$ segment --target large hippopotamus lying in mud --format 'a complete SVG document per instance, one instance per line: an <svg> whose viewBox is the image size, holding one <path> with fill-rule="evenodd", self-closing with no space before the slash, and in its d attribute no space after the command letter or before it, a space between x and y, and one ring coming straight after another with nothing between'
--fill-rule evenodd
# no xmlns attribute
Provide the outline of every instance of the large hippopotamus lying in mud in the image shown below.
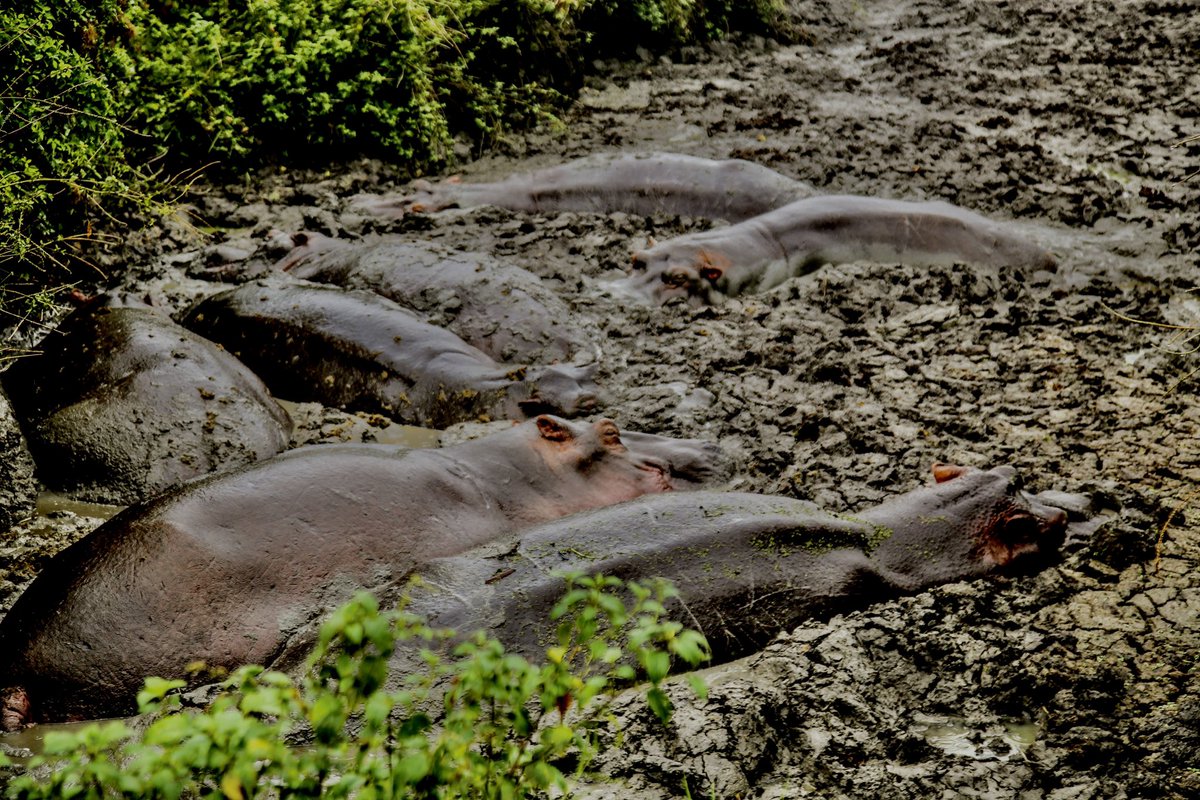
<svg viewBox="0 0 1200 800"><path fill-rule="evenodd" d="M52 721L131 713L144 676L182 676L186 665L198 658L215 668L271 662L286 649L305 649L289 638L361 588L388 586L429 558L453 554L556 517L657 492L694 488L714 471L720 452L713 444L640 434L627 446L611 420L583 425L545 415L501 433L445 449L404 451L381 445L325 445L299 449L243 469L196 481L126 510L53 559L0 622L0 694L4 728L13 729L28 721Z"/></svg>
<svg viewBox="0 0 1200 800"><path fill-rule="evenodd" d="M808 617L842 611L941 583L972 578L1054 557L1068 530L1068 518L1086 510L1087 498L1056 492L1032 494L1020 490L1015 470L1006 466L985 471L940 465L934 468L938 482L855 514L835 514L792 498L736 493L703 492L655 496L562 518L521 532L516 541L432 561L418 568L419 585L411 591L409 611L464 634L482 629L516 652L541 659L556 633L548 614L564 592L563 574L571 572L612 575L628 580L671 579L681 595L673 602L675 618L705 633L717 662L749 654ZM394 672L402 675L422 663L412 648L398 651ZM1087 536L1089 525L1077 522L1079 536Z"/></svg>
<svg viewBox="0 0 1200 800"><path fill-rule="evenodd" d="M714 302L715 297L771 288L796 275L807 273L826 263L842 263L859 260L896 261L909 264L964 263L992 267L1012 267L1033 270L1054 268L1055 260L1047 250L974 212L943 202L912 202L852 196L826 196L803 199L732 226L679 236L634 254L632 274L625 285L660 303L681 296L695 303Z"/></svg>
<svg viewBox="0 0 1200 800"><path fill-rule="evenodd" d="M254 282L211 296L191 308L182 319L184 325L230 350L256 372L279 397L385 414L401 422L438 428L459 422L481 419L521 418L545 412L573 416L598 407L598 389L590 379L597 366L548 365L531 367L499 364L451 332L428 323L393 302L375 294L312 284L275 280Z"/></svg>
<svg viewBox="0 0 1200 800"><path fill-rule="evenodd" d="M292 423L258 378L232 356L149 307L104 305L108 298L99 298L72 313L40 343L41 354L18 360L2 377L24 430L44 485L85 500L126 504L146 498L183 480L275 455L287 446Z"/></svg>
<svg viewBox="0 0 1200 800"><path fill-rule="evenodd" d="M598 154L551 168L513 175L499 182L471 184L449 180L436 185L417 181L417 192L403 197L360 197L355 205L370 213L398 217L410 212L438 211L445 208L490 205L526 212L548 212L571 211L609 213L619 211L638 214L666 213L722 219L734 222L753 217L812 194L811 187L758 164L737 159L719 161L671 153Z"/></svg>
<svg viewBox="0 0 1200 800"><path fill-rule="evenodd" d="M371 290L425 316L428 322L448 329L495 360L519 363L550 363L570 360L575 354L592 352L595 346L580 331L581 326L573 323L568 305L529 271L484 254L459 251L433 243L411 243L392 236L356 242L334 239L317 233L301 232L289 237L294 246L275 266L297 278L349 288Z"/></svg>

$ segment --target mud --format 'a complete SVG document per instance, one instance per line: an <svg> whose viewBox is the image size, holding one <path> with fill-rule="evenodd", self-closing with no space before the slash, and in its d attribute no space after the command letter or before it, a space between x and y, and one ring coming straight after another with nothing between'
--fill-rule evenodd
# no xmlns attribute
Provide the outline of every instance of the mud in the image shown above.
<svg viewBox="0 0 1200 800"><path fill-rule="evenodd" d="M623 427L721 441L743 467L729 488L785 493L832 508L859 509L923 482L934 460L985 466L1012 462L1035 490L1090 491L1115 520L1061 565L1034 576L952 585L850 615L802 625L762 653L705 673L712 690L704 703L676 686L676 721L663 730L632 694L622 700L623 748L596 765L599 776L579 791L585 797L784 797L1181 798L1199 795L1200 697L1200 528L1191 521L1200 471L1200 413L1186 328L1200 325L1197 297L1200 180L1181 181L1200 164L1200 143L1171 147L1200 128L1200 15L1186 2L831 0L794 5L804 44L785 47L751 37L632 64L602 64L563 127L503 139L489 156L462 166L464 179L490 180L601 151L662 151L757 161L825 192L951 202L1008 223L1054 252L1059 269L1026 277L961 268L860 263L831 267L713 308L633 306L605 289L646 241L704 229L713 223L699 218L576 213L545 215L481 208L379 221L349 209L355 193L403 191L397 168L368 162L324 174L275 174L245 185L204 189L193 212L217 232L204 241L175 221L132 237L120 255L129 285L170 309L222 287L212 281L267 268L267 232L306 228L337 236L390 233L502 256L536 273L568 302L604 351L598 380L610 394L606 411ZM306 430L319 437L347 416L313 411ZM949 746L933 727L952 723L965 746ZM370 434L372 426L355 418L350 437ZM1004 737L1014 727L1024 732L1019 746Z"/></svg>

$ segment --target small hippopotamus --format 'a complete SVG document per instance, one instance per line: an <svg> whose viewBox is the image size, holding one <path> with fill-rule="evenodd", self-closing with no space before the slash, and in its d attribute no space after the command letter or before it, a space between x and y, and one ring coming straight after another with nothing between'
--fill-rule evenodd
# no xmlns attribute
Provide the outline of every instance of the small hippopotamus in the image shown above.
<svg viewBox="0 0 1200 800"><path fill-rule="evenodd" d="M279 397L298 401L316 401L330 406L381 413L405 423L438 428L464 421L531 416L544 412L573 416L599 407L598 389L590 379L598 365L515 366L499 364L449 331L427 323L412 312L376 294L294 281L257 281L213 295L194 306L182 318L183 325L222 345L253 369Z"/></svg>
<svg viewBox="0 0 1200 800"><path fill-rule="evenodd" d="M107 306L110 298L98 297L82 305L42 341L39 355L17 360L2 379L24 429L42 481L50 489L89 501L126 504L143 499L186 479L275 455L288 445L292 421L270 395L262 382L234 357L146 305Z"/></svg>
<svg viewBox="0 0 1200 800"><path fill-rule="evenodd" d="M550 363L568 361L577 354L594 352L594 345L571 320L572 314L566 303L531 272L484 254L463 252L433 243L410 243L393 236L354 242L329 238L318 233L300 232L288 238L294 246L275 266L297 278L349 288L371 290L425 316L426 321L448 329L495 360L522 363Z"/></svg>
<svg viewBox="0 0 1200 800"><path fill-rule="evenodd" d="M151 501L128 509L52 559L0 623L0 696L6 730L34 721L58 721L130 713L145 676L181 677L188 663L201 659L211 668L232 668L249 663L269 664L285 651L305 648L290 639L358 589L388 585L426 559L449 555L560 516L653 493L695 488L717 468L720 451L710 443L642 434L628 447L611 420L582 425L548 415L500 433L440 450L402 450L382 445L322 445L294 450L269 461L183 485Z"/></svg>
<svg viewBox="0 0 1200 800"><path fill-rule="evenodd" d="M946 582L979 577L1054 556L1068 530L1069 513L1046 499L1078 509L1086 508L1086 499L1061 493L1031 494L1020 490L1015 470L1006 466L985 471L938 464L935 485L918 489L856 514L834 514L793 498L712 492L651 496L558 519L519 533L515 542L431 561L415 570L420 579L406 610L464 635L480 629L500 640L509 650L540 659L556 634L549 613L564 591L563 575L570 572L611 575L627 580L671 579L680 595L672 604L676 618L704 633L717 662L734 659L760 649L775 635L812 616L830 614ZM394 671L401 676L421 665L413 649L398 650Z"/></svg>
<svg viewBox="0 0 1200 800"><path fill-rule="evenodd" d="M1050 252L978 214L944 202L912 202L852 196L826 196L803 199L731 226L677 237L634 254L631 276L624 285L658 302L682 296L694 304L711 303L720 295L731 296L748 291L768 289L791 277L810 272L825 263L841 263L859 260L897 261L909 264L964 263L992 267L1006 266L1032 270L1053 268L1056 262Z"/></svg>
<svg viewBox="0 0 1200 800"><path fill-rule="evenodd" d="M565 211L648 214L662 213L717 218L733 222L753 217L812 194L811 187L758 164L738 159L713 160L671 153L597 154L554 167L515 175L498 182L471 184L451 180L434 185L422 180L415 183L416 193L401 197L359 197L356 206L373 214L401 217L406 213L436 211L446 208L491 205L526 212L554 212Z"/></svg>

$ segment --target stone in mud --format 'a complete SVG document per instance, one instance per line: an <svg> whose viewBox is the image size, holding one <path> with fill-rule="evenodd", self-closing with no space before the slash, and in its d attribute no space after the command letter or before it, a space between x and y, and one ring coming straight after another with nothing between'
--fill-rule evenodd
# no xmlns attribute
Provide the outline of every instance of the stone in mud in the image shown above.
<svg viewBox="0 0 1200 800"><path fill-rule="evenodd" d="M360 197L356 204L368 213L399 217L411 212L435 211L447 208L489 205L529 212L577 212L654 214L661 213L724 219L733 222L750 218L812 194L811 187L758 164L738 159L720 161L670 153L647 153L639 154L598 154L543 170L517 174L495 183L462 183L452 179L435 185L418 180L414 194L400 197Z"/></svg>
<svg viewBox="0 0 1200 800"><path fill-rule="evenodd" d="M732 226L680 236L634 254L633 271L626 285L660 303L681 296L694 303L712 303L719 296L771 288L792 277L813 271L823 264L867 260L913 264L965 263L988 267L1014 267L1030 271L1054 268L1055 260L1047 250L981 215L944 202L911 202L852 196L829 196L804 199Z"/></svg>
<svg viewBox="0 0 1200 800"><path fill-rule="evenodd" d="M595 347L573 322L569 306L529 271L484 254L464 252L432 243L410 243L391 236L358 242L332 239L317 233L301 232L290 237L295 246L276 266L298 278L350 288L371 290L425 316L428 322L449 329L496 360L523 363L549 363L570 360L574 355L591 353Z"/></svg>
<svg viewBox="0 0 1200 800"><path fill-rule="evenodd" d="M401 422L438 428L473 419L519 418L545 412L574 416L598 407L597 387L590 380L597 366L547 365L530 367L499 364L448 330L429 324L410 311L377 294L312 284L274 280L253 282L207 298L188 311L182 324L222 345L252 368L282 398L385 414Z"/></svg>
<svg viewBox="0 0 1200 800"><path fill-rule="evenodd" d="M38 486L34 474L34 464L5 392L0 388L0 533L8 530L12 525L31 514L36 503Z"/></svg>
<svg viewBox="0 0 1200 800"><path fill-rule="evenodd" d="M236 359L147 306L106 306L104 297L75 311L40 343L41 354L20 360L1 377L25 432L42 482L51 490L92 501L127 504L146 498L182 481L275 455L287 446L291 422L255 376Z"/></svg>
<svg viewBox="0 0 1200 800"><path fill-rule="evenodd" d="M806 502L777 496L707 492L649 497L552 521L522 532L515 546L470 552L428 563L415 572L423 579L407 610L428 618L435 627L449 627L463 634L482 629L526 657L540 657L555 640L549 613L565 590L561 574L574 571L617 576L626 580L670 579L679 591L676 617L701 630L709 640L716 663L749 654L806 618L838 612L946 582L978 577L1055 555L1068 529L1068 512L1020 490L1015 470L1006 466L987 471L937 465L935 486L918 489L856 514L832 514ZM419 666L407 650L399 656L399 673Z"/></svg>
<svg viewBox="0 0 1200 800"><path fill-rule="evenodd" d="M296 449L271 460L183 485L149 502L126 510L53 559L0 623L0 682L7 729L31 720L48 721L130 713L145 676L181 677L187 664L199 658L215 669L278 661L282 653L306 650L309 624L358 589L385 586L430 557L453 554L559 516L652 493L693 488L709 477L721 453L713 444L641 434L627 447L611 420L585 424L544 416L492 436L439 450L406 450L380 445L325 445ZM288 642L299 629L301 642Z"/></svg>

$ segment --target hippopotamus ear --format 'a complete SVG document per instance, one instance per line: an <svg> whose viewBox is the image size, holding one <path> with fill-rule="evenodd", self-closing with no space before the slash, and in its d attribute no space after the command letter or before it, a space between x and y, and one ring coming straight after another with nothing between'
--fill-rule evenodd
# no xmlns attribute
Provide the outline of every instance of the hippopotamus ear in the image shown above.
<svg viewBox="0 0 1200 800"><path fill-rule="evenodd" d="M700 276L711 283L715 283L720 280L726 270L730 265L729 259L721 254L701 249L697 254L698 258L697 268Z"/></svg>
<svg viewBox="0 0 1200 800"><path fill-rule="evenodd" d="M943 483L957 478L970 471L970 467L935 462L932 466L932 470L934 478L937 483Z"/></svg>
<svg viewBox="0 0 1200 800"><path fill-rule="evenodd" d="M569 428L560 420L552 416L543 414L536 418L536 422L540 435L545 439L550 441L561 442L569 441L573 436Z"/></svg>

